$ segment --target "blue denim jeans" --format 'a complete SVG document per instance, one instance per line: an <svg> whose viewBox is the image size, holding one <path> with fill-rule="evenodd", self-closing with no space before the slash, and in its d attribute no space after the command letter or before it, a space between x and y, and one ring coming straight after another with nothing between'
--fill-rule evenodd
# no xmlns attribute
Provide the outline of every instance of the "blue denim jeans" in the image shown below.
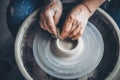
<svg viewBox="0 0 120 80"><path fill-rule="evenodd" d="M10 0L10 1L7 11L7 19L8 27L13 36L15 36L16 35L19 28L21 24L26 18L28 16L36 9L39 7L43 6L44 4L43 0ZM109 14L111 15L118 25L119 27L120 25L120 8L118 9L114 9L108 10L106 9Z"/></svg>

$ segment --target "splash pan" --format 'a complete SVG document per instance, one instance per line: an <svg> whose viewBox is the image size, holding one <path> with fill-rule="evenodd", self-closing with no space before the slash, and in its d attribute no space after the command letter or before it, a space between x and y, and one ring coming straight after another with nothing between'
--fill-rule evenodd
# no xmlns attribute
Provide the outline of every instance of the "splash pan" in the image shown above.
<svg viewBox="0 0 120 80"><path fill-rule="evenodd" d="M119 44L120 46L119 35L120 33L118 27L111 17L102 10L98 9L92 17L90 18L85 31L81 38L75 41L68 39L61 41L62 40L52 38L51 36L52 35L47 32L41 29L38 24L39 20L39 17L37 16L38 10L37 10L30 15L21 26L21 27L17 35L15 45L15 57L19 68L24 77L28 80L66 80L64 79L73 80L86 80L90 79L97 80L106 80L104 79L113 80L118 80L114 78L116 78L118 71L120 67L119 62L120 64L119 51ZM64 12L61 19L65 19L64 18L65 14ZM60 20L62 21L59 23L63 23L64 20Z"/></svg>

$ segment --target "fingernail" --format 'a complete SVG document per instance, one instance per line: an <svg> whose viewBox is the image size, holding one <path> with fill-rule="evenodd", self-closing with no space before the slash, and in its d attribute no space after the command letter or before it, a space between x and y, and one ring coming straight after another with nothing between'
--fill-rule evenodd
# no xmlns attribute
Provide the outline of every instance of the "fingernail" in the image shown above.
<svg viewBox="0 0 120 80"><path fill-rule="evenodd" d="M64 40L62 39L64 38L60 37L61 40Z"/></svg>
<svg viewBox="0 0 120 80"><path fill-rule="evenodd" d="M64 35L61 39L62 40L66 39L65 38Z"/></svg>

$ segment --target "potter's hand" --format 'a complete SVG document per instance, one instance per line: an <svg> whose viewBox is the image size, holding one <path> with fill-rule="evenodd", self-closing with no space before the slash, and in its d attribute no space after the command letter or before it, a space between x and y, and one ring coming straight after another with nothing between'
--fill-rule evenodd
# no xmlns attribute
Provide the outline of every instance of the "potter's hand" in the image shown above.
<svg viewBox="0 0 120 80"><path fill-rule="evenodd" d="M51 0L51 2L45 7L45 11L44 9L40 14L40 27L45 30L55 35L56 36L57 35L56 26L56 25L58 22L62 13L62 2L61 4L60 0Z"/></svg>
<svg viewBox="0 0 120 80"><path fill-rule="evenodd" d="M71 12L67 17L63 27L63 30L61 34L61 38L62 40L68 37L73 39L74 40L79 38L83 33L85 29L88 19L95 11L105 0L83 0L85 1L81 4L80 4L74 8Z"/></svg>
<svg viewBox="0 0 120 80"><path fill-rule="evenodd" d="M72 40L75 40L79 38L83 33L85 29L86 25L88 21L88 19L91 15L90 11L83 5L82 4L77 6L67 15L65 22L63 26L63 29L61 33L61 38L62 40L66 38L72 38Z"/></svg>

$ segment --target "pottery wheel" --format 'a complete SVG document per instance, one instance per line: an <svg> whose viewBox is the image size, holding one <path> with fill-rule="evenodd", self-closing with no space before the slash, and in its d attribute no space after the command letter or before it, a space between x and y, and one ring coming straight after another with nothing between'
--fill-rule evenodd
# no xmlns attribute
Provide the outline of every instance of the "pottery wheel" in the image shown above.
<svg viewBox="0 0 120 80"><path fill-rule="evenodd" d="M33 43L33 53L36 61L40 68L44 70L48 74L58 78L65 79L73 79L82 77L86 75L92 71L97 67L101 60L103 56L104 49L104 45L103 40L101 34L98 30L92 23L88 22L86 29L84 33L79 39L75 41L67 40L62 41L58 39L55 39L50 36L46 34L43 33L45 32L40 29L40 30L35 36Z"/></svg>

